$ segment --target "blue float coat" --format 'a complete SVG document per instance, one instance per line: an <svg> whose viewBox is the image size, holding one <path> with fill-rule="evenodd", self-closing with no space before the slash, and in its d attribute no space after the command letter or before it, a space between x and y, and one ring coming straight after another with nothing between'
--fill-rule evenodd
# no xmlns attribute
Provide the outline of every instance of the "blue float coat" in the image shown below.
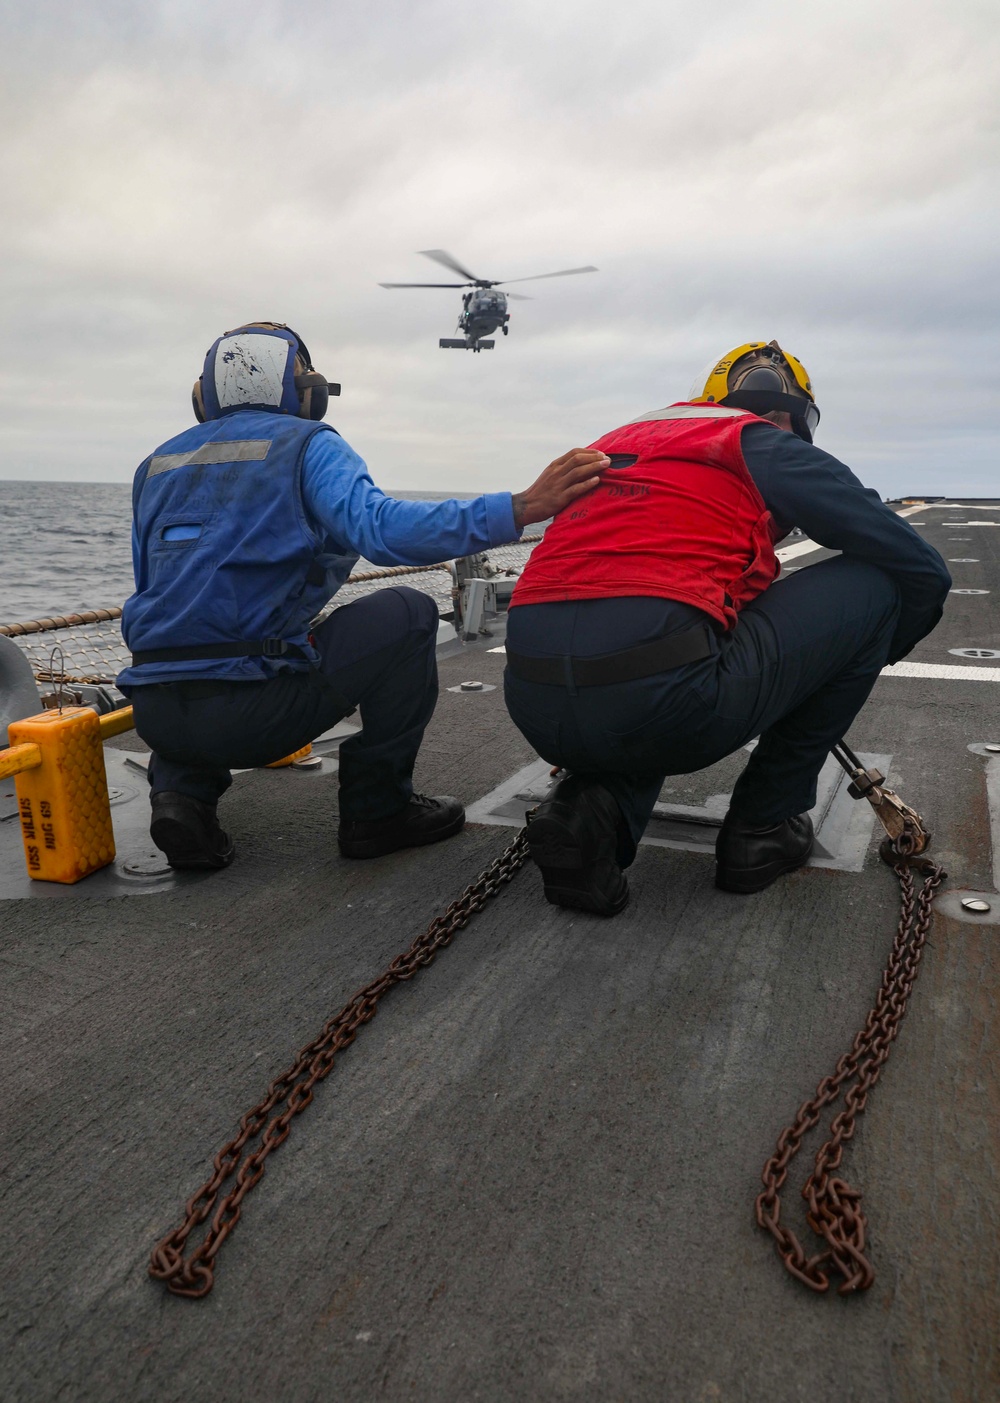
<svg viewBox="0 0 1000 1403"><path fill-rule="evenodd" d="M470 501L410 502L389 498L374 485L363 461L330 426L265 411L245 409L194 427L162 445L138 468L133 489L133 561L137 588L123 609L122 632L132 652L278 638L304 649L306 659L252 657L149 663L124 669L117 681L123 687L187 679L262 680L278 671L306 669L315 656L307 641L309 622L343 583L361 554L377 565L424 564L475 552L518 538L510 493L486 494Z"/></svg>

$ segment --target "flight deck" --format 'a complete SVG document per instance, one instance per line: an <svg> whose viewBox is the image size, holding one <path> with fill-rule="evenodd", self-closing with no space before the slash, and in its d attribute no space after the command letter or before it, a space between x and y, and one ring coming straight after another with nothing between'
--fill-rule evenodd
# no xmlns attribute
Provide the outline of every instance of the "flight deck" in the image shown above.
<svg viewBox="0 0 1000 1403"><path fill-rule="evenodd" d="M1000 614L1000 500L896 504L947 560L955 581L941 625L901 664L886 670L848 737L933 830L932 855L949 871L902 1031L845 1156L844 1175L863 1192L876 1282L863 1296L814 1295L786 1274L752 1209L777 1134L850 1044L873 1001L898 920L898 881L878 856L879 830L831 777L823 854L760 894L741 898L714 889L711 838L739 761L669 781L630 876L631 904L611 921L548 906L530 862L415 980L389 993L270 1160L217 1264L215 1288L205 1300L177 1299L147 1275L151 1248L176 1222L244 1111L353 992L374 977L506 847L547 775L503 708L503 618L472 644L441 649L441 696L418 759L417 788L460 796L470 810L467 829L448 843L359 863L337 854L336 736L313 769L243 772L219 808L238 850L230 869L126 897L0 900L2 1099L0 1394L7 1403L53 1400L490 1400L682 1400L686 1403L920 1403L1000 1397ZM108 742L126 786L142 792L143 743L132 733ZM799 1191L825 1125L809 1141L784 1191L785 1213L807 1237ZM805 540L785 549L785 569L805 569L829 554Z"/></svg>

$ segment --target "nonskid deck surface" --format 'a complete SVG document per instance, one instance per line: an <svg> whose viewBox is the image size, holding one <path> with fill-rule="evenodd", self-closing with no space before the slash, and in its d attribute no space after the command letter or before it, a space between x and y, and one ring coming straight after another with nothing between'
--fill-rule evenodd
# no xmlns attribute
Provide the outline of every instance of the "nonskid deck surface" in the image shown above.
<svg viewBox="0 0 1000 1403"><path fill-rule="evenodd" d="M707 853L645 844L631 873L633 902L612 922L547 907L529 867L415 982L391 993L274 1156L219 1260L216 1289L205 1302L178 1301L145 1276L150 1247L173 1223L241 1113L358 986L375 974L505 846L514 829L481 823L443 846L352 865L335 855L336 781L331 773L250 772L223 803L240 855L233 867L191 887L130 899L2 902L3 1201L0 1216L0 1393L5 1400L210 1399L643 1400L992 1400L1000 1391L998 1144L1000 925L938 914L903 1030L846 1158L846 1178L863 1189L878 1280L864 1298L813 1297L788 1277L751 1217L760 1169L779 1129L846 1048L869 1008L896 923L897 883L870 848L862 871L813 866L748 899L716 892ZM999 649L1000 526L943 524L1000 520L1000 502L932 508L912 518L952 564L956 587L992 592L951 595L943 624L907 661L910 665L987 669L988 677L885 676L849 737L856 750L892 756L892 781L929 822L953 889L996 891L985 755L968 746L1000 740L1000 662L954 656L949 649ZM535 759L506 716L501 692L449 693L465 678L500 683L504 657L480 648L441 661L442 696L419 760L419 787L479 801ZM785 1192L786 1212L797 1219L804 1163Z"/></svg>

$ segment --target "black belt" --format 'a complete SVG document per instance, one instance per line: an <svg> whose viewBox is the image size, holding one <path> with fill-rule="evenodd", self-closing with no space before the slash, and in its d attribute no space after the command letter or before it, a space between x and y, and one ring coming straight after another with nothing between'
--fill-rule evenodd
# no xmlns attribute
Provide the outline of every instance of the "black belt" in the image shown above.
<svg viewBox="0 0 1000 1403"><path fill-rule="evenodd" d="M132 654L132 666L139 666L150 663L167 663L249 657L289 658L307 659L306 653L298 646L279 639L267 639L256 642L250 641L231 644L211 644L145 651Z"/></svg>
<svg viewBox="0 0 1000 1403"><path fill-rule="evenodd" d="M556 685L594 686L633 681L709 657L714 651L711 632L705 625L675 634L668 635L620 652L592 657L527 657L507 650L507 664L514 676L527 681Z"/></svg>

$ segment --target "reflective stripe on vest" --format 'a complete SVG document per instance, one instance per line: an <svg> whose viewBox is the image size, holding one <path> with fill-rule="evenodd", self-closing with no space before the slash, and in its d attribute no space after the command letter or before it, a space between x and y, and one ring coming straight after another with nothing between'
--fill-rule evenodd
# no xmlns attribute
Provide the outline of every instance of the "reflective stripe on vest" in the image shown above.
<svg viewBox="0 0 1000 1403"><path fill-rule="evenodd" d="M192 465L264 461L272 444L271 438L208 443L190 452L152 456L146 478Z"/></svg>
<svg viewBox="0 0 1000 1403"><path fill-rule="evenodd" d="M748 411L722 406L697 403L671 406L642 415L630 422L635 424L656 421L691 419L718 419L744 416Z"/></svg>

